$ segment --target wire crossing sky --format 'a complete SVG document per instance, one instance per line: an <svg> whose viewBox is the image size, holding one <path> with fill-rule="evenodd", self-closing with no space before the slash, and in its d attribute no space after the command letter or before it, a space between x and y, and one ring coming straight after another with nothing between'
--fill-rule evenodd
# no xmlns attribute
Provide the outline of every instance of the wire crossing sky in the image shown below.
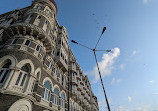
<svg viewBox="0 0 158 111"><path fill-rule="evenodd" d="M113 50L109 53L103 52L98 52L97 56L105 87L106 91L111 107L111 111L158 111L158 45L158 4L158 0L56 0L58 8L58 17L59 24L64 26L68 29L69 40L75 40L79 42L84 44L89 47L94 47L101 33L104 26L108 27L98 45L97 49L109 49ZM77 46L69 42L71 48L77 60L85 74L87 74L89 78L94 92L98 99L100 111L106 111L106 103L104 98L104 94L100 83L98 73L93 54L88 50ZM1 0L0 7L0 14L13 10L17 8L22 8L30 5L32 1L30 0Z"/></svg>

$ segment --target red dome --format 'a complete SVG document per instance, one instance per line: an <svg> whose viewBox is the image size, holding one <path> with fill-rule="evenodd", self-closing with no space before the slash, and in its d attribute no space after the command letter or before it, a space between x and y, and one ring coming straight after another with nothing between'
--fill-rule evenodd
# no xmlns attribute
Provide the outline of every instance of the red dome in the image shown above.
<svg viewBox="0 0 158 111"><path fill-rule="evenodd" d="M50 2L52 2L55 6L57 11L57 6L54 0L50 0Z"/></svg>

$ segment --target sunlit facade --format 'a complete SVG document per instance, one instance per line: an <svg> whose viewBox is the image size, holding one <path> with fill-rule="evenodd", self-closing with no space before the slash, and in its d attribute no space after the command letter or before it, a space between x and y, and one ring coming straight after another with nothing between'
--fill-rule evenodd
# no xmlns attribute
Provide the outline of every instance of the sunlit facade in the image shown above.
<svg viewBox="0 0 158 111"><path fill-rule="evenodd" d="M69 46L68 41L69 39L66 28L64 26L60 26L58 22L56 17L57 13L57 8L56 3L52 0L34 0L31 6L22 9L18 9L4 14L0 15L0 111L99 111L96 95L95 97L92 91L90 83L87 76L84 75L73 54Z"/></svg>

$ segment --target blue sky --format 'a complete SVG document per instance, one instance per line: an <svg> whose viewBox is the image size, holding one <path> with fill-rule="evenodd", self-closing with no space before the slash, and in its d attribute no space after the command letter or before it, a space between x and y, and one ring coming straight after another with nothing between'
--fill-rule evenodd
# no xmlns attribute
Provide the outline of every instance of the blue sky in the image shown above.
<svg viewBox="0 0 158 111"><path fill-rule="evenodd" d="M56 0L58 7L58 17L59 24L64 26L67 28L70 40L74 39L75 40L88 46L93 48L101 33L103 27L106 26L107 28L98 46L98 49L110 49L114 50L110 53L98 52L97 57L100 64L101 69L107 94L109 99L112 111L158 111L158 67L158 50L158 16L157 9L158 11L157 3L158 5L158 0ZM97 73L95 70L95 62L94 58L93 53L88 50L81 47L75 45L70 42L70 46L78 62L82 68L84 72L88 75L91 82L92 88L99 101L100 111L105 111L106 105L100 81L97 79ZM10 11L16 8L20 8L31 5L31 0L1 0L0 9L0 14L5 12Z"/></svg>

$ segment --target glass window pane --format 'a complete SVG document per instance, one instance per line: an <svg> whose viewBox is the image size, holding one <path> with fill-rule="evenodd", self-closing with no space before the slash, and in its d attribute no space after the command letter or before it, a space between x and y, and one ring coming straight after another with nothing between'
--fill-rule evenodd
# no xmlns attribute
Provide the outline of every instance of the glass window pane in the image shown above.
<svg viewBox="0 0 158 111"><path fill-rule="evenodd" d="M30 72L30 67L29 69L28 65L26 65L22 67L21 70L24 71L28 73Z"/></svg>
<svg viewBox="0 0 158 111"><path fill-rule="evenodd" d="M18 85L22 75L22 73L21 71L18 77L15 85Z"/></svg>
<svg viewBox="0 0 158 111"><path fill-rule="evenodd" d="M50 91L49 91L47 100L49 101L50 99Z"/></svg>
<svg viewBox="0 0 158 111"><path fill-rule="evenodd" d="M45 100L47 100L48 92L47 88L44 96Z"/></svg>
<svg viewBox="0 0 158 111"><path fill-rule="evenodd" d="M65 100L65 94L63 92L61 95L61 98Z"/></svg>
<svg viewBox="0 0 158 111"><path fill-rule="evenodd" d="M44 85L47 89L51 90L51 86L49 81L46 81L44 84Z"/></svg>
<svg viewBox="0 0 158 111"><path fill-rule="evenodd" d="M1 70L0 73L0 78L2 74L4 70Z"/></svg>
<svg viewBox="0 0 158 111"><path fill-rule="evenodd" d="M9 68L11 64L11 61L10 61L6 63L2 68Z"/></svg>
<svg viewBox="0 0 158 111"><path fill-rule="evenodd" d="M52 99L53 103L55 103L54 99L55 99L53 94Z"/></svg>
<svg viewBox="0 0 158 111"><path fill-rule="evenodd" d="M2 79L1 79L0 83L3 83L6 78L8 74L9 70L6 70L5 74L4 74Z"/></svg>
<svg viewBox="0 0 158 111"><path fill-rule="evenodd" d="M29 45L31 41L29 40L28 39L25 43L26 47L27 46Z"/></svg>
<svg viewBox="0 0 158 111"><path fill-rule="evenodd" d="M18 39L14 39L14 42L13 40L12 44L16 44L16 43Z"/></svg>
<svg viewBox="0 0 158 111"><path fill-rule="evenodd" d="M42 98L44 98L45 90L45 88L43 88Z"/></svg>
<svg viewBox="0 0 158 111"><path fill-rule="evenodd" d="M56 87L54 90L54 92L58 97L59 95L59 91Z"/></svg>
<svg viewBox="0 0 158 111"><path fill-rule="evenodd" d="M36 51L39 51L40 50L40 46L38 45L37 44Z"/></svg>
<svg viewBox="0 0 158 111"><path fill-rule="evenodd" d="M27 74L25 74L23 78L20 86L23 86L27 76Z"/></svg>

